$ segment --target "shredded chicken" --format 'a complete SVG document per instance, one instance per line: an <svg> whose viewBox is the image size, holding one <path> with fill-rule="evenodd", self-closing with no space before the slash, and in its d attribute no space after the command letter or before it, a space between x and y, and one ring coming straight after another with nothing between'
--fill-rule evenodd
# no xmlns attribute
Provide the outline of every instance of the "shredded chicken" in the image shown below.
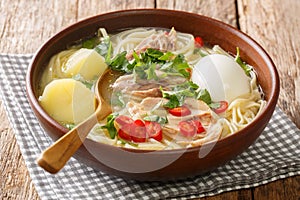
<svg viewBox="0 0 300 200"><path fill-rule="evenodd" d="M136 79L135 79L133 74L128 74L130 75L124 75L119 77L112 86L112 88L115 92L118 91L122 92L122 94L125 94L135 99L139 98L141 99L147 97L162 97L162 94L160 88L161 87L165 90L175 85L177 85L185 82L187 80L183 77L179 76L174 76L171 78L169 77L159 78L159 80ZM158 77L161 72L158 70L156 70Z"/></svg>
<svg viewBox="0 0 300 200"><path fill-rule="evenodd" d="M170 32L162 32L153 34L147 38L145 38L140 44L139 43L135 49L135 52L138 54L145 51L146 49L151 48L163 51L174 51L176 50L177 34L174 28L172 28ZM133 51L130 51L126 56L128 60L132 59L132 55Z"/></svg>

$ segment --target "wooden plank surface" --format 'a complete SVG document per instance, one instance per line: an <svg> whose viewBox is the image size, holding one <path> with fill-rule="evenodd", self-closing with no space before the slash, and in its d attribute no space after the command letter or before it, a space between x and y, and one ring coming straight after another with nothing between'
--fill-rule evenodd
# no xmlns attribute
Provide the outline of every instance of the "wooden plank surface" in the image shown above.
<svg viewBox="0 0 300 200"><path fill-rule="evenodd" d="M207 1L199 0L186 1L180 0L182 1L174 0L157 0L157 8L159 8L179 10L196 13L208 16L218 20L220 20L233 26L237 26L236 15L236 9L235 0L227 0L225 4L222 1L218 0L211 0Z"/></svg>
<svg viewBox="0 0 300 200"><path fill-rule="evenodd" d="M290 0L280 1L282 0L266 0L262 1L250 0L238 0L239 22L241 30L245 32L255 39L270 55L278 69L281 81L281 91L279 99L279 106L283 109L286 114L288 114L298 127L300 127L300 11L300 1Z"/></svg>
<svg viewBox="0 0 300 200"><path fill-rule="evenodd" d="M3 0L0 3L0 53L32 53L51 36L63 28L77 21L93 15L116 10L135 8L161 8L181 10L203 14L223 21L241 29L259 42L270 54L279 70L281 78L281 93L279 101L279 105L291 118L300 128L300 37L300 17L299 13L300 7L300 2L292 0L268 0L264 1L250 0L230 0L226 1L218 0L203 1L199 0L188 1L184 0L112 0L93 0L87 1L83 0L47 1L21 0L17 1ZM0 134L0 179L0 199L39 199L32 183L12 130L7 119L2 103L0 103ZM204 199L298 199L300 180L298 176L277 181L261 186L249 189L228 192Z"/></svg>
<svg viewBox="0 0 300 200"><path fill-rule="evenodd" d="M277 0L266 0L262 1L250 0L238 0L239 22L241 30L245 32L255 39L269 54L272 58L279 72L281 82L280 87L281 90L278 103L280 107L286 114L290 116L294 123L300 128L300 36L300 1L288 0L283 1ZM280 181L273 182L269 184L253 189L253 195L254 199L300 199L300 178L299 177L290 178Z"/></svg>

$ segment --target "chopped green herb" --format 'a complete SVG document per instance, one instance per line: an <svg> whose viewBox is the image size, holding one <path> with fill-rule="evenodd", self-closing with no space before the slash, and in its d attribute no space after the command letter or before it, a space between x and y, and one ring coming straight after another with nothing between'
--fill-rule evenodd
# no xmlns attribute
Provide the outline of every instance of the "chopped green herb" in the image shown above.
<svg viewBox="0 0 300 200"><path fill-rule="evenodd" d="M176 95L177 94L171 94L165 91L164 91L161 89L162 90L163 98L169 99L169 101L163 105L165 106L163 107L171 108L175 108L179 106L181 106L182 102L180 102Z"/></svg>
<svg viewBox="0 0 300 200"><path fill-rule="evenodd" d="M94 37L83 41L82 44L82 46L83 48L92 49L97 45L97 41L98 42L96 37Z"/></svg>
<svg viewBox="0 0 300 200"><path fill-rule="evenodd" d="M109 66L110 68L114 70L119 71L126 73L132 72L133 68L136 63L134 63L130 64L126 57L127 52L125 51L117 55L110 61Z"/></svg>
<svg viewBox="0 0 300 200"><path fill-rule="evenodd" d="M186 78L189 78L190 76L189 70L188 70L190 67L186 61L183 55L182 54L178 54L174 59L169 61L165 63L161 66L161 70L165 72L171 73L175 73L182 76ZM175 57L169 55L170 58ZM166 55L168 53L167 51Z"/></svg>
<svg viewBox="0 0 300 200"><path fill-rule="evenodd" d="M147 75L147 80L152 80L150 79L158 80L158 77L156 73L155 72L156 66L154 63L152 64L148 67L149 68L145 70L145 71Z"/></svg>
<svg viewBox="0 0 300 200"><path fill-rule="evenodd" d="M118 138L118 139L121 143L123 145L128 144L135 147L138 147L138 144L133 142L122 139L123 138Z"/></svg>
<svg viewBox="0 0 300 200"><path fill-rule="evenodd" d="M170 99L169 100L165 105L164 103L164 107L170 108L174 108L180 106L181 106L184 104L184 100L188 97L194 98L198 97L198 88L200 87L191 81L188 81L173 87L171 91L165 91L161 88L162 93L164 98Z"/></svg>
<svg viewBox="0 0 300 200"><path fill-rule="evenodd" d="M164 98L170 99L169 100L164 106L168 108L174 108L183 105L186 98L188 97L198 99L203 101L207 104L211 104L211 98L209 92L205 89L199 89L199 86L191 81L186 82L178 85L174 87L173 87L171 91L165 91L161 88L162 93Z"/></svg>
<svg viewBox="0 0 300 200"><path fill-rule="evenodd" d="M142 58L144 62L153 61L157 62L157 61L161 59L158 59L164 55L164 53L158 50L150 48L149 48L145 51L146 52L141 54L142 56Z"/></svg>
<svg viewBox="0 0 300 200"><path fill-rule="evenodd" d="M247 76L250 76L250 71L252 70L251 67L250 67L244 62L242 60L240 56L240 52L238 47L235 49L237 49L237 53L235 59L235 60L241 67L244 71Z"/></svg>
<svg viewBox="0 0 300 200"><path fill-rule="evenodd" d="M197 99L204 101L205 103L209 105L212 102L211 97L209 93L206 89L201 89L198 94L197 97Z"/></svg>
<svg viewBox="0 0 300 200"><path fill-rule="evenodd" d="M102 129L107 129L107 130L109 133L111 139L114 139L117 134L117 131L114 125L114 121L115 119L118 115L118 113L114 113L110 114L107 118L107 121L106 125L101 126Z"/></svg>
<svg viewBox="0 0 300 200"><path fill-rule="evenodd" d="M212 102L214 103L210 103L209 106L210 108L214 109L219 108L221 104L219 103L221 102Z"/></svg>
<svg viewBox="0 0 300 200"><path fill-rule="evenodd" d="M157 122L161 124L164 124L168 123L168 119L166 117L162 117L157 115L151 115L144 117L143 120L148 121Z"/></svg>
<svg viewBox="0 0 300 200"><path fill-rule="evenodd" d="M167 52L160 57L158 59L162 61L169 61L174 59L175 55L171 52Z"/></svg>
<svg viewBox="0 0 300 200"><path fill-rule="evenodd" d="M173 53L169 52L164 53L158 50L152 49L150 48L143 52L138 55L135 51L132 54L133 59L129 61L126 59L127 52L125 51L117 55L108 62L109 67L114 70L130 73L134 72L137 77L144 79L151 79L158 80L158 77L155 72L157 68L162 71L169 75L173 75L182 76L188 78L190 75L189 70L190 66L188 64L185 60L183 55L180 54L176 56Z"/></svg>

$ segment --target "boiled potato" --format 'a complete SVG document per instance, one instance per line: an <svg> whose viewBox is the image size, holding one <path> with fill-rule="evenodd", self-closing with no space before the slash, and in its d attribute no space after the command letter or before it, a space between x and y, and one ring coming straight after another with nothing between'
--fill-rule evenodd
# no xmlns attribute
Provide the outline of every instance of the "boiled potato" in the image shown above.
<svg viewBox="0 0 300 200"><path fill-rule="evenodd" d="M91 49L82 48L78 50L71 56L70 56L66 63L64 71L69 77L75 76L75 75L79 74L86 80L92 80L99 77L105 70L107 67L107 65L104 58L94 50L92 49Z"/></svg>
<svg viewBox="0 0 300 200"><path fill-rule="evenodd" d="M45 111L56 120L63 123L72 123L77 124L81 122L89 116L95 111L96 101L94 93L90 90L82 83L73 79L65 78L67 79L62 79L54 80L46 86L42 95L39 99L40 102Z"/></svg>

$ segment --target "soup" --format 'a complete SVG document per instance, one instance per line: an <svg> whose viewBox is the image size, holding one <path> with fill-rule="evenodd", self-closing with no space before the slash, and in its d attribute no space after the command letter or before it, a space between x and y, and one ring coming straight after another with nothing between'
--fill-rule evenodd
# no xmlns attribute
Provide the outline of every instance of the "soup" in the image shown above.
<svg viewBox="0 0 300 200"><path fill-rule="evenodd" d="M238 47L235 55L230 54L217 45L212 47L205 44L201 37L179 32L174 29L166 30L151 28L136 28L109 35L101 27L94 37L78 41L66 50L58 53L52 57L40 81L40 96L39 101L48 114L63 125L70 129L93 113L97 105L94 93L95 81L108 69L119 75L116 80L111 80L108 90L110 102L113 113L94 127L88 136L90 139L107 144L129 148L161 150L191 147L218 140L233 134L247 126L262 110L266 103L263 98L263 94L257 82L257 77L254 69L240 59Z"/></svg>

